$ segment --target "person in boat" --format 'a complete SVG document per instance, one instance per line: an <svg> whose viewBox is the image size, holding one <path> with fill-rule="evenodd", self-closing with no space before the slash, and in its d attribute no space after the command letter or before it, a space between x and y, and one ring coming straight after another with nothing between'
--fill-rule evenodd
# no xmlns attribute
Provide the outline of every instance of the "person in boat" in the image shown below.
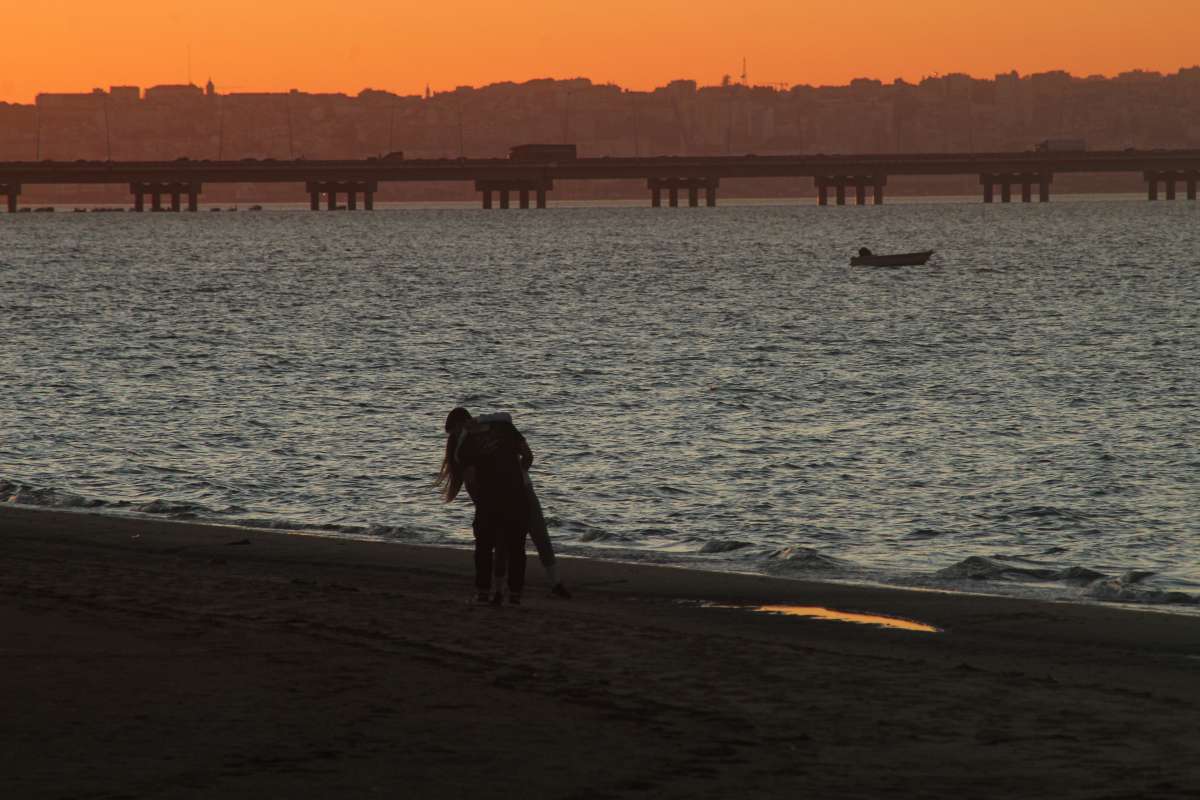
<svg viewBox="0 0 1200 800"><path fill-rule="evenodd" d="M858 252L859 257L869 257L873 255L872 251L866 247L861 247Z"/></svg>

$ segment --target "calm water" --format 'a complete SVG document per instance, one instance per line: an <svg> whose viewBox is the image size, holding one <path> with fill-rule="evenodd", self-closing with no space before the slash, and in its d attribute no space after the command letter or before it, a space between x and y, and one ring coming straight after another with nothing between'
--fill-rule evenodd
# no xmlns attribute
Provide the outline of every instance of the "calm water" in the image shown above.
<svg viewBox="0 0 1200 800"><path fill-rule="evenodd" d="M442 505L431 485L440 457L442 419L451 406L512 411L537 454L534 476L561 552L837 580L870 581L1084 599L1141 601L1188 610L1200 595L1200 213L1195 204L1058 200L1050 205L908 204L871 207L727 206L715 209L571 208L502 213L463 208L377 211L373 214L0 215L0 327L5 375L0 390L0 500L221 519L402 541L469 542L469 504ZM864 243L879 251L937 248L932 265L901 270L850 269L847 257Z"/></svg>

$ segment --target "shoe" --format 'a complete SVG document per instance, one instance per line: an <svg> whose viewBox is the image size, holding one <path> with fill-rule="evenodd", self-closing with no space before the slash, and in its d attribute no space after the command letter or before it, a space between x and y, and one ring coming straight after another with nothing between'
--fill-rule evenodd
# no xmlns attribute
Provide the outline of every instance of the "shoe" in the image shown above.
<svg viewBox="0 0 1200 800"><path fill-rule="evenodd" d="M551 590L552 595L565 599L571 599L572 596L563 583L559 582L554 585Z"/></svg>
<svg viewBox="0 0 1200 800"><path fill-rule="evenodd" d="M509 605L521 605L521 597L520 593L510 593L508 599Z"/></svg>

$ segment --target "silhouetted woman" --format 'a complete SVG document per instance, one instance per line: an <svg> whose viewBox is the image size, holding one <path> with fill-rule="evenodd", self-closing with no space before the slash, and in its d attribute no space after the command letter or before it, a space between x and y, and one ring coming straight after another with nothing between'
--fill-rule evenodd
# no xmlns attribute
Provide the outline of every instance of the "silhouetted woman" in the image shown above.
<svg viewBox="0 0 1200 800"><path fill-rule="evenodd" d="M497 420L480 423L474 420L466 409L457 406L446 416L445 427L447 436L444 456L438 480L445 502L453 501L465 483L475 506L473 529L475 541L475 581L477 602L489 602L497 604L502 601L500 581L492 578L506 573L510 603L519 605L525 577L525 555L524 540L529 524L530 510L523 472L532 461L532 454L524 438L510 421Z"/></svg>

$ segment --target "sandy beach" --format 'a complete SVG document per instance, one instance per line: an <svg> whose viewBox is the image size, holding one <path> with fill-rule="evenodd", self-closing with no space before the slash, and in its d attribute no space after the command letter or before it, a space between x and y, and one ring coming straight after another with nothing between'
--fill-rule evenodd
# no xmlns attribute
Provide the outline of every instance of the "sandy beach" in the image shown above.
<svg viewBox="0 0 1200 800"><path fill-rule="evenodd" d="M227 527L0 506L4 713L0 729L0 795L6 798L287 797L537 798L922 797L989 798L1195 798L1200 791L1200 619L1118 608L848 586L568 559L562 567L577 596L569 602L548 596L533 556L525 605L496 608L469 605L471 558L465 550L331 539ZM752 612L745 606L791 604L898 617L939 628L933 633Z"/></svg>

